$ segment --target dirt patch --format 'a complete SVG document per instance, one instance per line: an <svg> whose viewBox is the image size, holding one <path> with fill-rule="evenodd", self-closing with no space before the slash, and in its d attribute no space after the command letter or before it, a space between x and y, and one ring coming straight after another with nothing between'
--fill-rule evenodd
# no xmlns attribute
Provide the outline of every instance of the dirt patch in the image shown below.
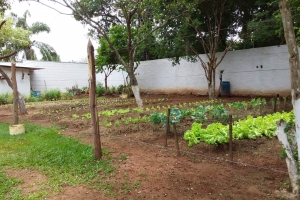
<svg viewBox="0 0 300 200"><path fill-rule="evenodd" d="M142 113L134 112L126 114L120 114L109 117L100 114L100 127L102 147L109 150L114 161L113 164L117 167L110 178L102 181L113 186L109 194L102 190L98 191L85 186L73 187L65 186L62 193L51 195L46 199L164 199L168 200L181 199L258 199L280 199L282 195L275 191L286 188L290 191L287 171L285 162L280 159L279 154L281 147L276 137L270 139L263 137L253 140L237 140L233 142L234 152L234 164L228 162L228 147L224 145L218 147L201 143L192 147L187 147L187 142L183 140L183 133L191 127L192 122L187 120L180 124L177 130L180 137L179 144L182 156L177 156L173 132L168 137L168 146L164 148L165 138L165 130L161 127L156 127L150 124L141 122L137 124L131 123L127 125L116 126L114 122L128 116L132 118L149 114L162 108L170 106L175 107L194 105L206 98L192 95L185 96L165 95L143 95L145 109ZM93 144L93 138L90 119L86 119L84 115L89 113L89 106L87 101L75 100L77 101L68 101L48 102L41 104L36 104L28 108L29 114L20 117L20 123L33 123L48 126L55 124L65 128L59 132L91 145ZM136 104L132 98L126 100L114 98L98 101L98 111L120 109L135 108ZM0 122L13 122L12 112L10 107L0 107ZM245 97L220 98L220 102L229 102L251 100ZM103 120L113 123L110 127L104 125ZM287 105L280 110L290 110L292 105ZM24 180L32 178L23 176Z"/></svg>
<svg viewBox="0 0 300 200"><path fill-rule="evenodd" d="M24 194L28 194L34 192L36 192L40 190L40 186L46 183L47 179L47 177L37 171L33 170L24 169L20 170L7 169L6 172L10 177L14 177L23 180L23 182L19 185L17 187L22 189L22 193Z"/></svg>

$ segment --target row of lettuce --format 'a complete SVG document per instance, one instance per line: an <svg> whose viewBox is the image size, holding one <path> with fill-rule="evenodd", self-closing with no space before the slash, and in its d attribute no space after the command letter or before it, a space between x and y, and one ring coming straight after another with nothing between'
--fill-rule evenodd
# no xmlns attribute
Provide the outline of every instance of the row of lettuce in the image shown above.
<svg viewBox="0 0 300 200"><path fill-rule="evenodd" d="M217 145L224 143L228 143L229 139L229 115L222 104L211 106L199 106L198 108L181 110L177 108L171 108L169 122L174 125L179 124L181 120L186 119L184 118L189 117L195 122L193 122L190 130L185 131L184 138L188 142L188 146L192 146L201 142L204 142L208 144ZM277 112L273 114L269 114L262 116L254 117L250 115L245 119L232 120L232 134L233 140L248 139L255 139L264 136L270 138L276 135L276 122L282 120L286 121L290 124L294 124L294 116L293 111L289 112ZM167 116L166 113L152 113L149 117L149 122L155 125L162 124L165 128Z"/></svg>

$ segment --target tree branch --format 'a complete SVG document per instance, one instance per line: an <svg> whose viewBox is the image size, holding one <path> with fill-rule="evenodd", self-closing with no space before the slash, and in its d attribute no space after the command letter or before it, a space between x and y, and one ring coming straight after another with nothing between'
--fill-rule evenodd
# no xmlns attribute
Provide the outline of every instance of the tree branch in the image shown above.
<svg viewBox="0 0 300 200"><path fill-rule="evenodd" d="M19 51L15 51L11 53L4 56L0 56L0 60L8 58L17 54L18 52Z"/></svg>

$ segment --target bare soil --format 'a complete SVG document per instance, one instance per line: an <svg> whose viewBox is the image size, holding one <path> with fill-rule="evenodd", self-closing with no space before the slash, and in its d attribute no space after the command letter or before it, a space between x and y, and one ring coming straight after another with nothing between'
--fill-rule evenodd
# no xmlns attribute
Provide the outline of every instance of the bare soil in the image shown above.
<svg viewBox="0 0 300 200"><path fill-rule="evenodd" d="M174 134L168 135L168 146L164 148L165 138L165 130L147 123L134 124L106 127L101 123L100 127L102 147L109 150L116 166L115 175L102 181L114 185L113 193L108 194L102 190L91 189L88 185L73 187L66 185L60 193L50 195L47 199L162 199L168 200L185 199L213 199L217 200L230 199L249 199L253 200L270 199L288 199L287 195L280 191L286 189L290 193L289 179L285 162L279 157L281 146L276 137L269 139L264 137L254 140L241 140L233 142L233 163L229 162L229 153L227 145L222 145L218 147L201 143L192 147L187 147L187 142L183 140L183 133L191 127L191 121L185 120L178 127L181 155L177 156ZM20 116L20 123L32 123L47 126L54 124L64 127L60 134L75 138L87 144L93 144L93 138L90 120L71 117L75 113L80 116L89 112L88 102L58 101L59 102L33 103L28 107L28 115ZM144 107L171 106L207 99L206 97L186 96L144 95ZM9 169L6 174L23 179L23 183L18 186L26 193L38 190L38 183L44 181L48 178L36 171L20 170L13 170ZM118 98L108 97L108 101L104 101L98 107L98 111L132 107L136 107L133 98L128 99L128 104L109 104ZM13 123L12 106L0 106L0 122ZM222 102L247 100L251 99L246 97L232 97L228 98L222 98ZM117 115L105 118L110 122L121 119L124 115ZM281 109L291 110L291 104ZM125 117L134 116L138 113L129 113ZM140 116L149 114L150 112L139 113ZM105 116L100 116L100 123L104 120ZM273 108L269 108L264 112L271 112ZM240 113L242 117L246 113Z"/></svg>

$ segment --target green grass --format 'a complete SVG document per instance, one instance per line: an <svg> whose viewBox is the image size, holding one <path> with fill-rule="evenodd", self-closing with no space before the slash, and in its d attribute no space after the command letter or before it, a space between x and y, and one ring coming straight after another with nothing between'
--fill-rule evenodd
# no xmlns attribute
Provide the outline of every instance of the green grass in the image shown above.
<svg viewBox="0 0 300 200"><path fill-rule="evenodd" d="M81 184L100 189L111 190L112 186L108 185L99 178L100 176L104 178L109 175L115 169L111 164L111 160L104 160L96 161L94 157L93 148L74 139L60 135L55 127L47 128L37 125L25 124L26 133L22 135L9 136L9 124L0 123L0 199L41 199L47 196L49 192L59 192L62 185L66 185L75 186ZM20 193L20 190L15 187L23 181L8 176L5 172L5 169L32 169L44 174L47 178L47 183L41 187L41 191L29 194L25 196ZM107 154L107 150L102 152Z"/></svg>

